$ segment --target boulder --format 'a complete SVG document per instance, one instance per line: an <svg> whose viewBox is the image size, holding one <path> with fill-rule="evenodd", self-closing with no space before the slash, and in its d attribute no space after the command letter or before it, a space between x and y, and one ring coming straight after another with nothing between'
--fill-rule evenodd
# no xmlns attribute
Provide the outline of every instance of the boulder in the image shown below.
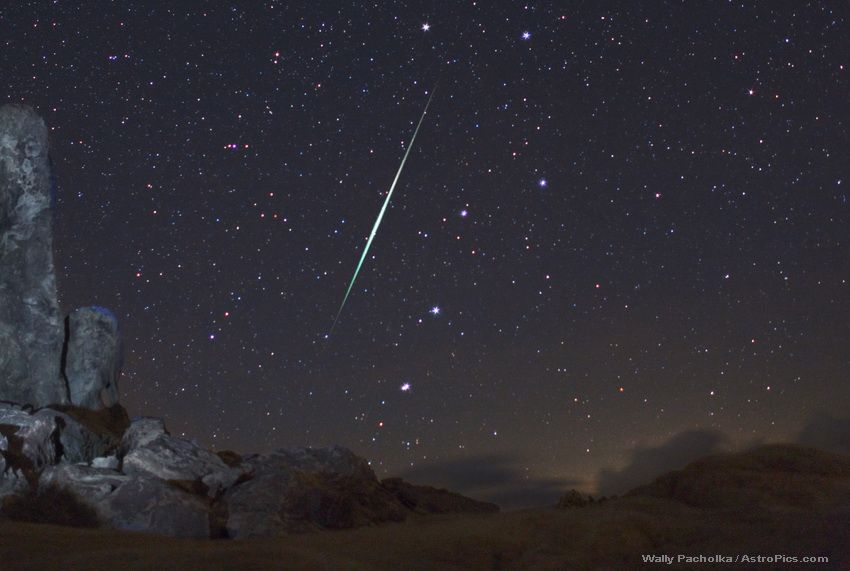
<svg viewBox="0 0 850 571"><path fill-rule="evenodd" d="M151 417L143 417L139 418L134 418L123 434L122 441L122 449L124 453L130 450L144 446L160 436L168 434L163 419Z"/></svg>
<svg viewBox="0 0 850 571"><path fill-rule="evenodd" d="M387 490L407 508L418 514L461 513L493 513L499 511L499 506L493 503L478 501L453 492L428 486L416 485L407 482L399 478L389 478L382 480L381 485Z"/></svg>
<svg viewBox="0 0 850 571"><path fill-rule="evenodd" d="M301 449L280 450L268 455L256 456L244 459L252 467L251 478L230 488L219 502L227 537L234 538L267 537L289 532L349 528L405 519L408 512L392 494L382 487L366 462L345 448L334 446L326 449Z"/></svg>
<svg viewBox="0 0 850 571"><path fill-rule="evenodd" d="M8 404L0 404L0 434L4 439L3 455L7 471L11 468L14 472L22 474L33 482L37 478L38 473L47 466L57 463L61 457L60 428L56 417L46 414L36 415L21 407Z"/></svg>
<svg viewBox="0 0 850 571"><path fill-rule="evenodd" d="M32 405L36 407L68 402L68 393L60 369L64 337L64 328L59 314L52 251L51 178L49 166L47 130L45 124L31 108L19 105L0 106L0 400Z"/></svg>
<svg viewBox="0 0 850 571"><path fill-rule="evenodd" d="M188 493L162 480L144 475L128 476L112 470L78 465L64 464L48 468L43 472L39 481L39 487L60 486L72 491L80 500L93 508L102 522L109 527L117 529L153 533L175 537L198 538L209 538L210 534L208 504L203 499Z"/></svg>
<svg viewBox="0 0 850 571"><path fill-rule="evenodd" d="M118 381L123 361L122 340L117 319L108 309L93 306L76 309L67 317L67 334L64 373L67 380L71 404L95 410L113 406L119 402Z"/></svg>
<svg viewBox="0 0 850 571"><path fill-rule="evenodd" d="M132 423L125 436L122 445L123 456L122 463L122 471L127 474L145 474L166 480L200 483L210 497L214 497L235 483L243 475L243 470L229 466L216 454L204 449L185 439L174 437L167 433L161 419L141 419Z"/></svg>
<svg viewBox="0 0 850 571"><path fill-rule="evenodd" d="M24 493L29 487L26 479L21 471L17 470L6 462L5 453L8 451L9 443L5 436L0 435L0 500L9 495Z"/></svg>
<svg viewBox="0 0 850 571"><path fill-rule="evenodd" d="M69 405L55 405L45 409L61 413L86 429L97 437L98 443L97 448L88 448L81 461L90 461L93 457L117 451L122 441L123 434L130 425L130 420L123 406L116 404L109 408L95 410Z"/></svg>
<svg viewBox="0 0 850 571"><path fill-rule="evenodd" d="M89 462L95 457L104 455L115 446L114 440L94 432L67 414L51 409L43 409L33 412L15 405L4 403L0 406L0 448L5 464L4 476L15 475L22 475L34 483L40 472L48 466L62 462L70 463Z"/></svg>
<svg viewBox="0 0 850 571"><path fill-rule="evenodd" d="M280 449L269 454L248 456L243 458L243 462L251 466L253 473L258 476L280 471L289 472L296 470L311 473L331 473L343 476L349 476L359 479L371 481L375 476L367 461L357 456L350 450L342 446L335 445L325 448L302 448Z"/></svg>

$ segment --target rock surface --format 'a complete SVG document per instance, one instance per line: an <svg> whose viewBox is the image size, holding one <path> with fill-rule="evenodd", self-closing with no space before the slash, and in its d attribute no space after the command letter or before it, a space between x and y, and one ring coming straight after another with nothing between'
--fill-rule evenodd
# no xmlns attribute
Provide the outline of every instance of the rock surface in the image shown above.
<svg viewBox="0 0 850 571"><path fill-rule="evenodd" d="M71 404L95 410L113 406L119 402L118 381L123 361L122 340L117 319L109 310L99 307L94 306L76 309L67 318L67 330L66 353L64 372L67 380Z"/></svg>
<svg viewBox="0 0 850 571"><path fill-rule="evenodd" d="M219 537L242 538L275 536L285 533L357 527L402 520L412 514L460 512L479 513L497 511L497 507L442 490L409 484L396 478L379 482L367 462L344 447L282 449L270 454L242 457L232 452L217 454L203 449L190 441L170 435L161 419L143 417L130 423L121 405L95 412L81 407L45 408L35 411L8 403L0 403L0 500L15 493L18 506L27 493L41 497L57 487L66 489L96 512L99 522L109 527L183 537Z"/></svg>
<svg viewBox="0 0 850 571"><path fill-rule="evenodd" d="M389 521L402 521L409 513L399 500L381 486L368 464L345 448L333 446L325 449L303 448L277 451L271 454L248 458L244 461L251 467L252 478L231 488L221 500L226 532L230 538L268 537L288 532L301 532L322 529L336 529L362 526Z"/></svg>
<svg viewBox="0 0 850 571"><path fill-rule="evenodd" d="M187 440L169 435L161 421L157 419L141 419L131 424L122 443L123 456L122 471L127 474L145 474L165 480L175 480L201 484L210 497L215 497L225 489L233 485L244 472L239 469L230 467L216 454L206 450Z"/></svg>
<svg viewBox="0 0 850 571"><path fill-rule="evenodd" d="M4 448L2 453L7 468L30 479L37 479L38 473L47 466L57 463L61 456L59 427L54 416L47 414L35 415L17 406L2 404L0 408L0 434L4 439Z"/></svg>
<svg viewBox="0 0 850 571"><path fill-rule="evenodd" d="M107 437L91 430L67 414L56 410L44 409L32 413L19 406L2 403L0 409L0 448L5 468L0 478L23 476L31 482L37 480L39 473L47 467L62 462L70 463L85 462L96 456L103 456L115 444ZM0 481L0 489L5 486Z"/></svg>
<svg viewBox="0 0 850 571"><path fill-rule="evenodd" d="M16 469L11 463L6 461L6 455L9 451L9 440L0 433L0 500L8 495L22 493L28 489L28 482L20 469Z"/></svg>
<svg viewBox="0 0 850 571"><path fill-rule="evenodd" d="M140 531L176 537L197 538L210 538L209 511L206 502L164 481L153 477L122 474L116 471L77 465L60 465L48 468L41 476L39 486L59 485L73 491L80 499L95 509L99 518L113 528L134 531Z"/></svg>
<svg viewBox="0 0 850 571"><path fill-rule="evenodd" d="M51 181L48 157L47 129L44 123L31 108L18 105L0 106L0 400L35 406L66 403L68 399L67 389L60 372L64 333L58 307L52 248Z"/></svg>

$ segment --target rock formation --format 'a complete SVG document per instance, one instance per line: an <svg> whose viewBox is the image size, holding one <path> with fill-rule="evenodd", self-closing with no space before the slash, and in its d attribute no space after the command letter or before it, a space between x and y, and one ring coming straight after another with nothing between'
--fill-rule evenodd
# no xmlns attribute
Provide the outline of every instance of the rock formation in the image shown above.
<svg viewBox="0 0 850 571"><path fill-rule="evenodd" d="M52 255L51 192L46 126L30 108L13 105L0 108L0 501L7 506L42 506L49 519L58 498L69 498L106 527L184 537L254 537L313 530L347 528L403 519L412 514L458 511L491 511L498 508L441 490L410 485L399 480L380 483L366 461L344 448L278 450L269 454L243 457L233 452L213 453L188 440L170 435L161 419L141 418L131 422L119 401L118 380L122 363L122 340L116 317L106 309L90 306L72 311L63 327L59 315Z"/></svg>
<svg viewBox="0 0 850 571"><path fill-rule="evenodd" d="M374 473L365 461L343 447L334 446L324 449L304 449L280 450L267 455L252 456L244 461L250 468L250 479L226 492L221 502L227 536L235 538L273 536L281 533L354 527L389 521L400 521L406 518L406 508L390 493L381 487Z"/></svg>
<svg viewBox="0 0 850 571"><path fill-rule="evenodd" d="M142 531L177 537L209 538L208 504L202 498L189 494L161 479L145 476L129 476L114 470L102 469L80 465L59 464L44 471L39 486L61 486L73 491L80 500L93 507L99 518L110 527L131 531Z"/></svg>
<svg viewBox="0 0 850 571"><path fill-rule="evenodd" d="M217 455L201 448L187 440L169 435L161 419L144 418L134 422L125 434L122 442L123 456L122 471L127 474L143 474L166 480L186 482L203 486L203 490L209 497L214 498L231 486L243 475L243 470L230 467Z"/></svg>
<svg viewBox="0 0 850 571"><path fill-rule="evenodd" d="M119 394L117 384L123 362L122 341L117 319L108 309L93 306L76 309L67 317L67 336L64 369L72 404L91 409L110 407L118 403Z"/></svg>
<svg viewBox="0 0 850 571"><path fill-rule="evenodd" d="M94 510L103 525L113 528L195 538L226 537L235 539L273 536L286 533L348 528L402 520L414 514L460 512L479 513L499 510L495 505L476 501L444 490L412 485L394 478L380 483L366 461L342 447L282 449L269 454L249 456L241 460L230 454L231 465L190 441L170 435L160 419L140 418L127 425L114 420L114 409L95 413L68 407L65 412L48 408L33 412L12 404L0 404L0 499L29 492L46 493L57 486L72 492L81 502Z"/></svg>
<svg viewBox="0 0 850 571"><path fill-rule="evenodd" d="M68 403L91 409L101 409L116 405L118 401L117 384L122 364L122 343L117 320L110 311L98 307L81 308L71 313L64 328L60 318L53 261L52 240L52 188L49 164L47 130L43 121L28 107L16 105L0 106L0 400L38 407Z"/></svg>
<svg viewBox="0 0 850 571"><path fill-rule="evenodd" d="M31 108L15 105L0 106L0 399L37 406L68 402L68 393L60 372L61 357L64 335L58 306L52 253L51 182L48 158L47 128Z"/></svg>

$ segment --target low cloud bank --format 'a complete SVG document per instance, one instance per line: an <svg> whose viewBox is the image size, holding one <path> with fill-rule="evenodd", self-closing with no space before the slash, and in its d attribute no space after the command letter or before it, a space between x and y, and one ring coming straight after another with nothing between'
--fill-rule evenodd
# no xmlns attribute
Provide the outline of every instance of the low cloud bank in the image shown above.
<svg viewBox="0 0 850 571"><path fill-rule="evenodd" d="M803 445L844 454L850 454L850 418L839 418L826 413L820 413L810 419L801 432L798 438L798 442Z"/></svg>
<svg viewBox="0 0 850 571"><path fill-rule="evenodd" d="M689 430L677 434L658 446L641 446L632 450L630 459L626 466L619 470L604 469L600 471L597 480L597 488L602 495L621 494L641 485L648 483L663 473L682 468L691 462L704 456L728 450L730 440L722 433L715 430Z"/></svg>

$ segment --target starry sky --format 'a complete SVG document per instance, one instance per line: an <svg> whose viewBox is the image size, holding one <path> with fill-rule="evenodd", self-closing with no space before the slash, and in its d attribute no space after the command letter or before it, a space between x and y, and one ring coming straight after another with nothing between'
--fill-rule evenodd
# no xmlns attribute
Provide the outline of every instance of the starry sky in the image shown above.
<svg viewBox="0 0 850 571"><path fill-rule="evenodd" d="M32 104L49 124L56 183L55 248L62 309L94 304L110 307L119 317L128 347L120 394L131 415L164 416L171 431L219 449L261 452L284 446L344 444L369 459L380 477L425 471L492 474L492 482L541 490L565 485L592 488L601 470L623 467L634 450L662 444L688 431L719 432L735 443L792 439L814 417L845 414L850 400L850 203L850 33L846 6L840 3L670 2L104 2L11 2L0 7L0 91L5 101ZM330 327L410 138L431 94L435 95L379 230L332 336Z"/></svg>

